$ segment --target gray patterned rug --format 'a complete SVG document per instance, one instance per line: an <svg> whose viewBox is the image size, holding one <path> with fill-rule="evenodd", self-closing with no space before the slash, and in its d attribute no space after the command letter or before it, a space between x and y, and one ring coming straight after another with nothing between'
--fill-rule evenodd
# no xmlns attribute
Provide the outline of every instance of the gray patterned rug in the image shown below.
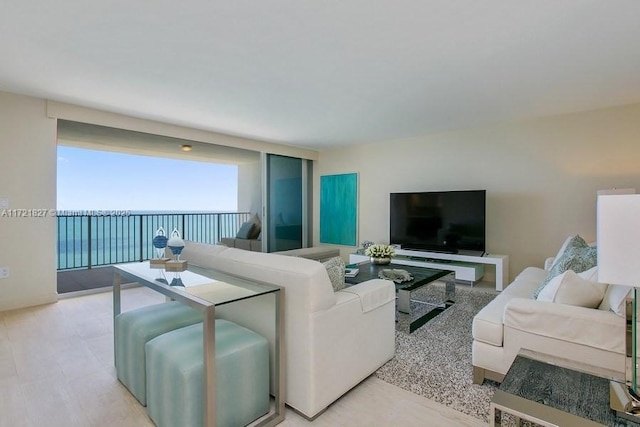
<svg viewBox="0 0 640 427"><path fill-rule="evenodd" d="M483 385L472 385L471 347L472 341L471 328L473 316L497 295L486 289L473 288L463 285L456 285L455 304L431 320L411 334L396 330L396 354L394 358L379 369L375 375L384 381L448 406L456 410L489 422L489 403L498 384L486 380ZM443 294L444 284L436 283L418 291L417 299L426 300L433 299L434 294Z"/></svg>

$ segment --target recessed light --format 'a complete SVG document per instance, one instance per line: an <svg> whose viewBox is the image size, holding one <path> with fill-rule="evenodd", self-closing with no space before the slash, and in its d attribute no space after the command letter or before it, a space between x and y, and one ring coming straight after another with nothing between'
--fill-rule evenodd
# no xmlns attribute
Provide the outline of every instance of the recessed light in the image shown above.
<svg viewBox="0 0 640 427"><path fill-rule="evenodd" d="M187 152L191 151L192 150L192 146L187 144L185 144L181 146L181 150Z"/></svg>

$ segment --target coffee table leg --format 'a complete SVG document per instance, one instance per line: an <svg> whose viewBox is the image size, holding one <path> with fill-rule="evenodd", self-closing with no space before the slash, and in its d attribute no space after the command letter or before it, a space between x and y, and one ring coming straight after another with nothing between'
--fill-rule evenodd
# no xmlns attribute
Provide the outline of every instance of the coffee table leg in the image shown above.
<svg viewBox="0 0 640 427"><path fill-rule="evenodd" d="M410 291L409 291L402 289L398 290L398 310L403 313L410 314Z"/></svg>
<svg viewBox="0 0 640 427"><path fill-rule="evenodd" d="M445 299L444 297L445 304L448 302L455 302L455 279L456 278L448 276L450 277L445 278Z"/></svg>

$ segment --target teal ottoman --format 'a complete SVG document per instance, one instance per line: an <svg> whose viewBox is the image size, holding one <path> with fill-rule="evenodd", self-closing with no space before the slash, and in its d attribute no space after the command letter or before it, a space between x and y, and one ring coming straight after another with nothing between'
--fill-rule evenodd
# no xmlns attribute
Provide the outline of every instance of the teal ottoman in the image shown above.
<svg viewBox="0 0 640 427"><path fill-rule="evenodd" d="M200 322L202 322L202 313L178 302L172 301L125 312L118 315L115 320L115 360L117 377L130 391L142 405L146 405L146 371L145 344L150 340L164 333Z"/></svg>
<svg viewBox="0 0 640 427"><path fill-rule="evenodd" d="M147 371L147 409L149 416L158 427L199 427L203 426L204 406L203 390L205 382L203 364L203 327L201 323L166 333L146 343ZM268 412L270 403L269 388L269 357L267 340L253 331L226 320L215 319L215 371L216 427L232 427L245 426Z"/></svg>

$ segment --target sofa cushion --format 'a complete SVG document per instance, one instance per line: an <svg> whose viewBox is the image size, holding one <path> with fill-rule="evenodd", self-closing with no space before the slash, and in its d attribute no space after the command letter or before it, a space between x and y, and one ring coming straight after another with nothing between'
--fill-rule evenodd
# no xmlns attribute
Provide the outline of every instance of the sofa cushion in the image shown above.
<svg viewBox="0 0 640 427"><path fill-rule="evenodd" d="M249 239L252 234L255 225L252 221L248 221L244 223L243 223L237 233L236 236L237 239Z"/></svg>
<svg viewBox="0 0 640 427"><path fill-rule="evenodd" d="M626 286L609 284L608 288L598 309L602 310L611 311L620 316L625 316L625 302L630 293L632 288Z"/></svg>
<svg viewBox="0 0 640 427"><path fill-rule="evenodd" d="M341 290L345 287L345 264L341 257L333 257L323 263L328 275L332 285L334 292Z"/></svg>
<svg viewBox="0 0 640 427"><path fill-rule="evenodd" d="M591 308L599 307L608 285L592 281L585 280L572 270L567 270L549 281L539 294L537 300L541 301L545 301Z"/></svg>
<svg viewBox="0 0 640 427"><path fill-rule="evenodd" d="M528 333L583 345L608 351L623 353L624 349L624 322L620 317L598 310L587 308L521 298L512 298L505 308L504 317L505 328L511 328ZM612 334L612 330L621 332Z"/></svg>
<svg viewBox="0 0 640 427"><path fill-rule="evenodd" d="M568 270L571 270L577 273L586 271L597 265L597 249L594 247L568 247L562 256L552 267L547 276L533 294L534 299L537 298L542 289L549 283L549 281L558 275Z"/></svg>

